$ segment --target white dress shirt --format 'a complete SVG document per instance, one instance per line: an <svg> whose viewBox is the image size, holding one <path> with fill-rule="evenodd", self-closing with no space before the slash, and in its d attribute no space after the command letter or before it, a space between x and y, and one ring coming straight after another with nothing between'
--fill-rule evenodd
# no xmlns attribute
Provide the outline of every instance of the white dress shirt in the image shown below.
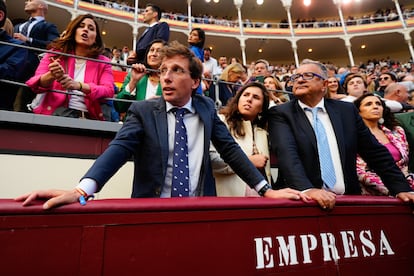
<svg viewBox="0 0 414 276"><path fill-rule="evenodd" d="M332 190L335 194L345 194L345 188L343 172L341 162L337 141L336 137L329 115L326 111L324 104L324 98L316 106L312 108L321 107L318 112L318 117L321 121L325 129L328 140L329 146L334 167L335 170L336 182ZM313 116L311 111L305 109L313 109L309 106L298 100L299 105L303 110L311 125L313 126ZM323 189L331 190L324 185Z"/></svg>

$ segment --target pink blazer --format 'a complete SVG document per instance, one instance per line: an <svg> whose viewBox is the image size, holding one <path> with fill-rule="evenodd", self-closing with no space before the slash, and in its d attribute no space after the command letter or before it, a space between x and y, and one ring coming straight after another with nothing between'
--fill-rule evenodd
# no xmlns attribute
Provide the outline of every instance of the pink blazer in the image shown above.
<svg viewBox="0 0 414 276"><path fill-rule="evenodd" d="M89 115L91 119L104 120L100 105L104 98L112 98L114 94L114 80L111 65L92 61L87 61L85 70L84 83L88 84L91 89L91 93L85 96L85 103L87 107ZM39 86L40 76L49 71L48 67L50 60L51 54L46 54L41 60L34 76L25 83L31 88L34 93L46 93L40 105L32 111L35 113L40 114L50 115L59 107L67 107L69 96L61 93L47 92L51 89L66 91L65 90L58 81L54 81L50 87L45 88ZM75 58L69 57L70 58L63 57L61 63L63 68L67 68L67 72L70 77L74 78L75 62ZM111 61L104 56L100 55L97 59L105 61Z"/></svg>

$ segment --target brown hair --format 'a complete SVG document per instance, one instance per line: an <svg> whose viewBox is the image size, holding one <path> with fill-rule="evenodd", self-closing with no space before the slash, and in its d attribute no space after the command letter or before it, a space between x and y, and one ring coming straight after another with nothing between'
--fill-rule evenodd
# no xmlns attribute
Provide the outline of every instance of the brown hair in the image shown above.
<svg viewBox="0 0 414 276"><path fill-rule="evenodd" d="M367 88L367 84L366 77L364 75L356 73L351 73L347 75L344 82L343 86L346 92L348 92L347 87L349 81L354 78L361 78L363 81L365 88Z"/></svg>
<svg viewBox="0 0 414 276"><path fill-rule="evenodd" d="M258 125L257 126L265 129L267 124L267 114L269 103L269 93L266 88L262 83L256 82L250 82L239 89L236 94L220 112L220 113L224 115L228 124L230 132L237 137L241 137L245 136L245 131L243 127L243 119L238 109L238 105L240 97L247 88L252 87L257 87L262 91L263 95L263 102L261 116L257 116L255 120L251 123Z"/></svg>
<svg viewBox="0 0 414 276"><path fill-rule="evenodd" d="M185 58L189 61L189 68L190 74L192 79L196 79L201 80L201 78L203 70L203 66L201 62L193 53L189 48L181 44L177 41L173 41L168 45L164 47L161 51L161 59L167 58L171 58L175 56L181 56Z"/></svg>

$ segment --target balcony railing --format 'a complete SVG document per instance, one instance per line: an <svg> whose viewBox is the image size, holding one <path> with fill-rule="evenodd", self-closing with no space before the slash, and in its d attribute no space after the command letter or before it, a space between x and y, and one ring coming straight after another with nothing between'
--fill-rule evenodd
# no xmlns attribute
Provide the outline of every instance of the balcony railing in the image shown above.
<svg viewBox="0 0 414 276"><path fill-rule="evenodd" d="M401 29L402 25L398 15L394 16L373 16L350 20L345 21L348 33L372 32L372 31L388 29ZM332 20L328 20L309 22L294 22L293 26L296 36L323 35L334 35L343 34L343 29L340 20ZM121 19L133 19L135 8L127 5L124 5L102 0L79 1L79 8L104 15L114 15ZM277 22L252 22L247 19L243 24L243 30L246 35L273 35L290 36L289 23ZM237 35L240 33L238 20L233 20L219 19L205 16L207 17L192 17L192 22L195 27L200 27L207 31L214 32L227 33ZM186 14L174 13L163 13L162 19L170 24L172 28L184 29L188 29L188 17ZM414 9L403 14L407 27L414 27ZM142 23L143 19L141 14L144 9L139 9L138 14L138 22ZM73 5L73 0L57 0L68 5Z"/></svg>

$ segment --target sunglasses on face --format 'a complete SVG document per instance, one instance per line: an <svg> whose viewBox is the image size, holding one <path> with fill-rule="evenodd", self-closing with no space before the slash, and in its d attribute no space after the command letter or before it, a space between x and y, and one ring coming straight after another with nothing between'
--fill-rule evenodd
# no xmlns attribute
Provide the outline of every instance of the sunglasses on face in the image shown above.
<svg viewBox="0 0 414 276"><path fill-rule="evenodd" d="M380 76L379 81L388 80L391 78L389 77L385 77L381 78Z"/></svg>

